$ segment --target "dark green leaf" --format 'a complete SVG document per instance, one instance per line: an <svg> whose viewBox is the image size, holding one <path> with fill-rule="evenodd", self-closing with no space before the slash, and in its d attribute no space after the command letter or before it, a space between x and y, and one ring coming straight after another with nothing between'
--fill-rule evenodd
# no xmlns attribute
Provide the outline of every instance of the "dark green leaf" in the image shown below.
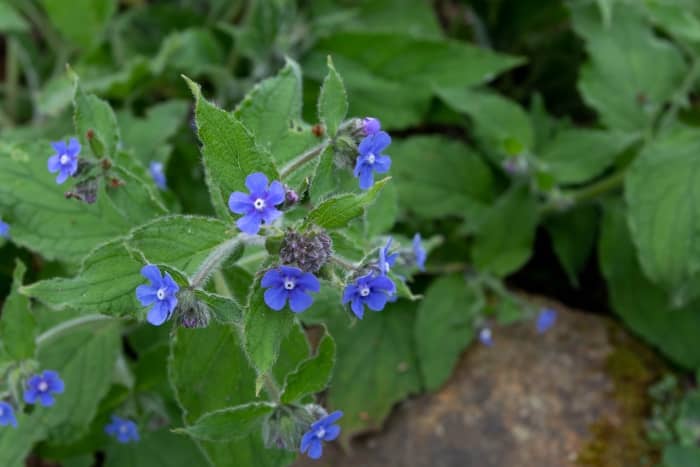
<svg viewBox="0 0 700 467"><path fill-rule="evenodd" d="M228 441L243 438L251 434L255 429L259 428L264 418L272 412L276 405L266 402L254 402L236 406L205 413L195 423L177 431L185 433L196 439L211 441Z"/></svg>
<svg viewBox="0 0 700 467"><path fill-rule="evenodd" d="M339 126L347 114L348 107L347 94L342 79L335 69L330 55L327 62L328 68L328 73L323 81L319 97L318 107L319 119L325 126L328 136L335 137Z"/></svg>
<svg viewBox="0 0 700 467"><path fill-rule="evenodd" d="M285 403L292 403L308 395L312 395L324 390L328 384L331 377L335 361L335 342L331 336L326 333L318 345L318 349L316 355L301 363L295 371L287 376L281 399Z"/></svg>
<svg viewBox="0 0 700 467"><path fill-rule="evenodd" d="M26 270L26 266L21 261L17 259L13 279L12 289L5 301L0 316L0 344L8 354L16 360L33 359L35 350L36 322L30 308L29 299L19 293Z"/></svg>
<svg viewBox="0 0 700 467"><path fill-rule="evenodd" d="M352 220L362 215L367 207L373 203L384 185L390 180L390 176L376 182L370 189L359 194L353 194L351 193L338 195L322 202L314 209L310 212L305 221L305 225L316 225L323 228L330 229L335 229L345 227Z"/></svg>

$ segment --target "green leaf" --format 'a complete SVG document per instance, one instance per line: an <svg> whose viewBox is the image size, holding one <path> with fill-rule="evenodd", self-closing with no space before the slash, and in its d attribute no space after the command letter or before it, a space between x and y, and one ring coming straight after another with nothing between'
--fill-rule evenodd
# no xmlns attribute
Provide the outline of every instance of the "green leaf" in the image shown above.
<svg viewBox="0 0 700 467"><path fill-rule="evenodd" d="M545 226L551 238L554 250L571 283L578 288L578 274L589 258L595 244L599 219L598 210L594 207L585 205L550 218L546 221Z"/></svg>
<svg viewBox="0 0 700 467"><path fill-rule="evenodd" d="M546 143L539 155L539 159L544 163L545 169L555 177L558 184L575 184L585 182L599 175L614 163L616 157L635 140L624 133L574 128L561 131L550 141Z"/></svg>
<svg viewBox="0 0 700 467"><path fill-rule="evenodd" d="M652 124L658 112L680 86L687 71L681 53L669 42L655 36L652 29L643 19L638 6L629 5L622 14L616 16L614 27L608 29L604 26L594 5L571 6L575 32L584 38L590 61L582 69L579 81L579 88L585 101L598 112L604 124L610 128L622 130L639 135Z"/></svg>
<svg viewBox="0 0 700 467"><path fill-rule="evenodd" d="M239 119L254 136L256 143L267 150L272 156L279 167L318 142L316 138L308 127L302 121L302 80L301 71L297 63L288 58L285 67L280 70L276 76L264 80L255 86L246 96L236 109L234 113L235 118Z"/></svg>
<svg viewBox="0 0 700 467"><path fill-rule="evenodd" d="M668 445L664 447L663 454L663 467L694 467L700 464L700 448L693 446Z"/></svg>
<svg viewBox="0 0 700 467"><path fill-rule="evenodd" d="M137 117L125 111L118 113L117 117L125 147L133 149L139 161L146 165L155 160L166 162L160 159L161 148L170 138L174 136L185 120L189 107L189 103L182 100L171 100L149 107L144 117Z"/></svg>
<svg viewBox="0 0 700 467"><path fill-rule="evenodd" d="M370 189L359 194L343 194L332 197L322 202L309 213L305 221L305 226L314 225L328 229L335 229L345 227L352 220L360 216L364 213L366 208L372 204L383 187L392 177L388 177L374 183Z"/></svg>
<svg viewBox="0 0 700 467"><path fill-rule="evenodd" d="M115 363L121 348L119 321L97 315L88 315L63 323L38 336L38 358L41 368L57 370L65 385L65 392L55 397L55 403L50 409L37 407L36 409L50 411L47 415L46 422L50 429L52 441L60 441L64 443L75 440L85 433L97 411L98 404L110 387Z"/></svg>
<svg viewBox="0 0 700 467"><path fill-rule="evenodd" d="M632 236L639 251L638 255L644 271L651 280L673 292L673 302L681 305L700 291L694 291L700 269L700 238L697 234L700 228L700 187L698 175L700 164L696 156L700 148L700 130L683 129L659 137L646 147L628 170L625 181L625 198L630 207L629 220Z"/></svg>
<svg viewBox="0 0 700 467"><path fill-rule="evenodd" d="M24 18L16 11L14 7L4 1L0 1L0 32L8 33L17 32L25 32L29 27Z"/></svg>
<svg viewBox="0 0 700 467"><path fill-rule="evenodd" d="M183 422L187 425L193 423L205 413L255 401L255 373L242 350L242 344L239 340L233 327L215 324L205 328L192 330L181 328L177 329L175 337L171 342L171 356L169 362L169 378L176 395L177 401L183 411ZM294 459L295 454L263 447L262 434L254 432L244 439L225 442L197 441L209 459L211 465L253 465L263 467L278 467Z"/></svg>
<svg viewBox="0 0 700 467"><path fill-rule="evenodd" d="M195 115L198 136L202 144L201 150L206 171L206 179L215 209L220 218L230 219L231 214L226 204L230 195L234 191L247 192L244 181L249 174L262 171L271 181L279 178L268 152L255 144L253 136L238 119L210 103L202 97L200 86L185 77L195 99Z"/></svg>
<svg viewBox="0 0 700 467"><path fill-rule="evenodd" d="M350 96L350 115L380 116L384 128L406 127L418 123L428 109L433 87L444 87L471 86L489 81L498 74L520 63L520 59L495 53L464 42L415 36L403 33L358 31L337 31L319 40L304 62L304 70L313 78L321 82L326 73L326 57L332 55L336 69L343 77L344 82Z"/></svg>
<svg viewBox="0 0 700 467"><path fill-rule="evenodd" d="M433 136L420 136L394 142L391 147L393 163L392 171L398 188L400 204L424 218L433 219L449 215L478 216L492 197L492 176L490 170L473 150L462 143L441 137Z"/></svg>
<svg viewBox="0 0 700 467"><path fill-rule="evenodd" d="M374 203L367 208L365 215L364 224L367 237L373 237L384 233L390 231L396 222L399 215L399 208L398 190L395 183L389 183L381 192Z"/></svg>
<svg viewBox="0 0 700 467"><path fill-rule="evenodd" d="M480 271L492 273L498 276L505 276L517 270L528 260L532 253L535 232L538 221L537 203L526 186L517 186L512 188L502 196L488 212L478 230L473 248L473 258L476 266Z"/></svg>
<svg viewBox="0 0 700 467"><path fill-rule="evenodd" d="M110 105L105 101L92 94L88 94L82 89L78 76L69 71L74 84L74 95L73 99L74 111L73 117L77 135L82 146L82 151L87 151L89 147L98 148L105 153L96 153L95 156L99 158L105 156L114 157L121 138L119 129L115 115ZM94 133L94 138L96 142L91 145L87 135L91 129Z"/></svg>
<svg viewBox="0 0 700 467"><path fill-rule="evenodd" d="M700 302L696 301L676 310L669 307L669 296L663 289L653 284L642 272L630 234L624 207L621 202L610 202L606 206L598 250L600 266L607 283L612 307L629 328L660 349L662 353L676 363L690 370L700 367L700 348L696 345L697 337L700 333L700 315L697 311Z"/></svg>
<svg viewBox="0 0 700 467"><path fill-rule="evenodd" d="M339 126L347 114L348 108L347 94L342 79L335 69L331 57L328 56L327 67L328 65L328 73L323 82L319 97L318 106L319 120L325 125L327 133L329 137L335 137Z"/></svg>
<svg viewBox="0 0 700 467"><path fill-rule="evenodd" d="M69 39L74 46L90 49L100 43L107 23L117 8L117 2L113 0L74 0L69 6L62 0L41 0L42 5L52 23L65 38Z"/></svg>
<svg viewBox="0 0 700 467"><path fill-rule="evenodd" d="M453 275L443 277L432 283L426 292L424 300L419 303L414 328L414 336L416 343L416 349L425 388L429 391L437 390L449 377L463 350L469 345L474 335L474 320L484 303L484 299L472 285L465 283L463 275Z"/></svg>
<svg viewBox="0 0 700 467"><path fill-rule="evenodd" d="M149 431L143 430L140 434L141 438L138 443L132 443L124 444L113 441L106 449L104 467L196 467L209 465L203 455L193 442L175 434L166 429L156 431ZM95 463L91 456L89 465Z"/></svg>
<svg viewBox="0 0 700 467"><path fill-rule="evenodd" d="M291 328L294 322L293 313L286 308L280 311L274 311L267 306L264 301L264 290L257 284L252 290L244 317L245 351L260 376L267 373L273 366L279 356L280 344Z"/></svg>
<svg viewBox="0 0 700 467"><path fill-rule="evenodd" d="M342 409L345 415L340 421L344 437L348 439L355 433L369 429L379 429L395 403L404 399L409 395L420 391L421 384L412 336L414 331L415 307L414 302L400 301L388 304L383 311L366 315L365 319L349 328L347 317L340 313L332 314L331 330L337 344L337 357L332 384L328 391L329 409Z"/></svg>
<svg viewBox="0 0 700 467"><path fill-rule="evenodd" d="M685 41L697 44L700 40L700 22L698 5L692 1L663 2L653 1L646 1L644 5L645 11L651 20L673 37Z"/></svg>
<svg viewBox="0 0 700 467"><path fill-rule="evenodd" d="M445 104L457 111L468 114L474 122L476 133L495 153L509 153L508 149L511 145L520 148L520 152L533 149L534 141L534 133L529 116L517 103L498 94L482 90L472 90L462 87L457 88L439 88L435 91Z"/></svg>
<svg viewBox="0 0 700 467"><path fill-rule="evenodd" d="M336 348L335 341L327 332L318 345L318 349L316 355L302 362L294 372L287 375L281 398L282 403L292 403L308 395L312 395L319 392L323 391L329 383L335 363L335 354Z"/></svg>
<svg viewBox="0 0 700 467"><path fill-rule="evenodd" d="M205 413L192 425L175 431L183 432L196 439L211 441L229 441L246 437L257 428L259 428L264 418L274 410L275 405L267 402L254 402L227 408Z"/></svg>
<svg viewBox="0 0 700 467"><path fill-rule="evenodd" d="M34 358L36 330L36 322L30 308L29 299L19 293L26 270L26 266L18 259L16 263L11 291L4 303L0 317L0 345L13 359L22 360Z"/></svg>
<svg viewBox="0 0 700 467"><path fill-rule="evenodd" d="M146 282L139 270L147 263L168 265L189 274L193 273L210 252L227 240L226 225L220 221L201 217L177 215L161 218L134 230L127 236L105 244L94 250L84 261L78 275L72 278L51 278L22 288L22 293L40 300L54 309L72 308L121 316L133 314L135 310L146 311L135 298L135 287Z"/></svg>
<svg viewBox="0 0 700 467"><path fill-rule="evenodd" d="M206 304L211 312L214 319L218 322L222 323L237 324L242 322L242 311L238 302L231 298L207 292L200 290L196 290L195 293L197 299Z"/></svg>
<svg viewBox="0 0 700 467"><path fill-rule="evenodd" d="M65 187L55 184L55 177L46 170L46 161L52 153L51 146L45 142L15 145L0 144L0 208L5 220L12 225L12 241L37 252L49 260L58 259L75 263L98 244L125 233L132 227L109 200L103 190L98 195L97 202L91 205L64 198Z"/></svg>

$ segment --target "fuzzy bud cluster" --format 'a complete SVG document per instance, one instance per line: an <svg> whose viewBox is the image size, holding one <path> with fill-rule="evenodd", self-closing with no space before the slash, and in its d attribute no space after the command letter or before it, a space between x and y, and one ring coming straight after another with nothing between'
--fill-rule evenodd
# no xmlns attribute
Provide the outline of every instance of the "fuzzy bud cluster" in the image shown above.
<svg viewBox="0 0 700 467"><path fill-rule="evenodd" d="M303 271L314 273L318 272L328 260L332 253L332 240L324 231L314 231L304 234L290 230L286 233L282 242L279 254L283 264L292 264L297 266Z"/></svg>

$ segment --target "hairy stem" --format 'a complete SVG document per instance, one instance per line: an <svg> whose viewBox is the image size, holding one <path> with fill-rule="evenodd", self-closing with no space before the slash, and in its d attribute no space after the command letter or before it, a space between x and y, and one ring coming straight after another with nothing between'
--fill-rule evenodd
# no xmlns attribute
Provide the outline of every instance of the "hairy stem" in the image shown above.
<svg viewBox="0 0 700 467"><path fill-rule="evenodd" d="M279 403L280 401L281 391L278 385L270 373L268 372L261 376L263 384L267 392L270 397L274 402Z"/></svg>
<svg viewBox="0 0 700 467"><path fill-rule="evenodd" d="M36 341L37 345L51 339L65 331L71 329L94 322L114 319L108 316L92 314L83 316L67 321L60 323L60 324L49 329L45 332L37 337Z"/></svg>
<svg viewBox="0 0 700 467"><path fill-rule="evenodd" d="M201 264L191 280L191 285L196 288L203 286L214 271L219 268L224 261L231 255L240 244L240 240L237 236L224 242L214 249Z"/></svg>
<svg viewBox="0 0 700 467"><path fill-rule="evenodd" d="M312 148L291 160L287 165L280 170L280 179L283 180L300 167L317 157L321 155L330 144L330 140L327 140L322 143Z"/></svg>

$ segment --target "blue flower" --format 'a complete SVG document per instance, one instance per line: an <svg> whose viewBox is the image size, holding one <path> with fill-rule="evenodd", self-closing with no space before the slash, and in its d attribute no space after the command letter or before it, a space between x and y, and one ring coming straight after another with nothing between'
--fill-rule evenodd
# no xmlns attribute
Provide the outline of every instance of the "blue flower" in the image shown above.
<svg viewBox="0 0 700 467"><path fill-rule="evenodd" d="M24 401L28 404L35 404L38 399L43 406L51 406L55 403L52 394L61 394L64 390L64 384L56 371L47 370L40 374L31 376L27 382L27 388L24 394Z"/></svg>
<svg viewBox="0 0 700 467"><path fill-rule="evenodd" d="M180 288L167 271L164 277L156 265L146 265L141 270L142 275L151 281L151 285L141 285L136 288L136 295L142 306L154 305L149 311L147 317L148 322L156 326L163 324L171 315L177 304L178 300L176 295Z"/></svg>
<svg viewBox="0 0 700 467"><path fill-rule="evenodd" d="M71 138L67 146L64 141L53 142L51 144L56 153L48 159L48 170L52 173L59 172L55 183L62 184L70 176L76 173L78 166L78 156L82 147L76 138Z"/></svg>
<svg viewBox="0 0 700 467"><path fill-rule="evenodd" d="M302 454L306 453L311 459L318 459L321 457L323 448L323 441L329 442L334 440L339 436L341 429L335 422L343 416L342 411L336 411L311 424L310 429L303 436L301 440L300 450Z"/></svg>
<svg viewBox="0 0 700 467"><path fill-rule="evenodd" d="M1 220L0 221L0 237L9 238L9 233L10 225L6 223Z"/></svg>
<svg viewBox="0 0 700 467"><path fill-rule="evenodd" d="M13 407L8 403L0 400L0 426L12 425L13 427L17 427L17 420L16 420Z"/></svg>
<svg viewBox="0 0 700 467"><path fill-rule="evenodd" d="M121 418L115 415L111 415L112 422L105 426L104 430L109 435L116 438L120 443L125 444L131 442L135 442L140 440L137 425L131 420Z"/></svg>
<svg viewBox="0 0 700 467"><path fill-rule="evenodd" d="M359 178L359 185L361 189L366 190L370 188L374 183L373 176L373 172L382 173L388 172L391 166L391 158L380 153L391 143L391 138L386 132L380 131L365 137L361 142L358 149L359 153L354 171L354 176Z"/></svg>
<svg viewBox="0 0 700 467"><path fill-rule="evenodd" d="M479 333L479 339L482 344L486 346L491 347L493 344L493 338L491 329L487 327L483 327Z"/></svg>
<svg viewBox="0 0 700 467"><path fill-rule="evenodd" d="M415 257L416 265L420 271L425 271L425 262L427 258L427 254L425 250L422 245L420 233L416 233L413 238L413 252Z"/></svg>
<svg viewBox="0 0 700 467"><path fill-rule="evenodd" d="M557 312L552 309L545 308L540 311L538 316L536 326L537 332L541 334L545 332L551 328L555 324L557 317Z"/></svg>
<svg viewBox="0 0 700 467"><path fill-rule="evenodd" d="M399 255L398 253L389 254L389 252L392 242L392 238L390 237L387 242L385 246L379 250L379 264L380 274L384 275L388 274L391 268L394 264Z"/></svg>
<svg viewBox="0 0 700 467"><path fill-rule="evenodd" d="M368 275L358 278L355 284L350 284L345 288L343 296L343 304L351 303L351 308L353 312L359 319L363 318L365 305L374 311L381 311L385 306L388 300L394 295L396 288L392 280L383 275L375 276L368 274Z"/></svg>
<svg viewBox="0 0 700 467"><path fill-rule="evenodd" d="M378 133L381 129L381 124L379 120L375 118L371 117L365 117L362 121L363 127L363 131L366 136L372 135Z"/></svg>
<svg viewBox="0 0 700 467"><path fill-rule="evenodd" d="M274 181L268 186L268 179L264 174L258 172L247 176L245 183L250 193L234 192L230 196L228 205L231 211L237 214L245 214L237 222L238 229L249 234L256 234L259 230L262 223L270 224L283 213L273 207L285 202L285 188L279 181Z"/></svg>
<svg viewBox="0 0 700 467"><path fill-rule="evenodd" d="M313 298L308 292L320 292L320 284L317 278L311 273L303 271L295 267L284 266L280 266L266 272L261 281L261 287L269 289L264 292L264 301L270 308L276 311L282 310L288 300L290 308L293 312L298 313L302 312L311 306L313 302Z"/></svg>
<svg viewBox="0 0 700 467"><path fill-rule="evenodd" d="M149 168L149 173L157 187L162 190L166 190L166 178L164 172L164 166L162 162L155 161L151 161Z"/></svg>

